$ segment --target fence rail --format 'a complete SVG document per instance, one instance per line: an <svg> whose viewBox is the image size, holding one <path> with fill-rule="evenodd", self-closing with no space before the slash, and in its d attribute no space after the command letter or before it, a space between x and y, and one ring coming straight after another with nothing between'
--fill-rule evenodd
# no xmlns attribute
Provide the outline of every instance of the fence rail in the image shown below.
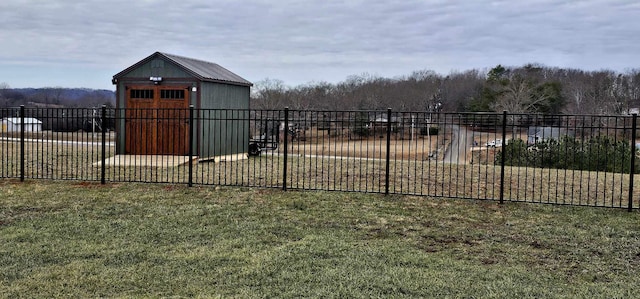
<svg viewBox="0 0 640 299"><path fill-rule="evenodd" d="M2 124L0 135L0 178L71 180L110 182L141 182L241 186L307 190L345 191L544 203L639 209L638 191L634 190L637 168L637 116L549 115L494 113L454 113L371 111L342 111L186 109L56 109L22 107L18 109L0 109Z"/></svg>

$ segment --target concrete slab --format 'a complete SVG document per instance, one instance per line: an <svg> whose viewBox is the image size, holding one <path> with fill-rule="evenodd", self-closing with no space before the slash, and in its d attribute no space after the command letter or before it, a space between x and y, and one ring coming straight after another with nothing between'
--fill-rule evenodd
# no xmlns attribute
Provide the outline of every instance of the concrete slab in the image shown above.
<svg viewBox="0 0 640 299"><path fill-rule="evenodd" d="M156 155L116 155L116 156L106 159L105 164L106 166L129 167L176 167L185 164L189 162L189 156ZM101 166L102 160L93 164L95 166ZM198 157L194 156L192 160L194 162L198 161Z"/></svg>

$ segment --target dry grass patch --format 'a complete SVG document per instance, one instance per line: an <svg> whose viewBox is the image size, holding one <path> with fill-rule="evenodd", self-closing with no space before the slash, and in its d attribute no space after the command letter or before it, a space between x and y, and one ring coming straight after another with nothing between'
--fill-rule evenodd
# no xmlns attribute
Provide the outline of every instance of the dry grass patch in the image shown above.
<svg viewBox="0 0 640 299"><path fill-rule="evenodd" d="M629 174L533 168L505 167L505 200L627 208L629 192ZM450 164L434 159L401 159L392 154L390 163L389 188L390 193L481 199L498 199L500 195L500 167L494 165L472 164L466 165ZM366 157L340 156L338 151L319 152L325 156L315 156L309 151L287 157L287 186L292 189L373 192L385 192L386 167L383 153L365 147L358 150ZM100 146L83 146L59 145L32 142L26 143L25 178L64 179L100 181L101 167L93 165L101 159ZM254 187L282 187L284 174L283 170L285 157L277 152L268 152L259 157L236 161L216 163L208 162L193 165L192 183L203 185L226 185ZM185 184L189 182L188 164L176 167L106 167L106 180L112 182L152 182ZM0 142L0 177L17 178L20 170L18 142ZM634 207L638 208L640 192L636 187L633 193ZM107 147L107 157L114 155L114 147ZM635 186L640 186L640 176L635 176ZM395 150L402 150L402 146L397 146ZM483 150L484 154L493 150Z"/></svg>

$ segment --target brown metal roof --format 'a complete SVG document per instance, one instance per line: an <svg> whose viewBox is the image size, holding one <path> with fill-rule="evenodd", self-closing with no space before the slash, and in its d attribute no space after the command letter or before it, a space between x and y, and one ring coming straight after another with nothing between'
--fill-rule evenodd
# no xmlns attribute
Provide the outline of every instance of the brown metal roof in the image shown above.
<svg viewBox="0 0 640 299"><path fill-rule="evenodd" d="M200 80L205 81L220 82L238 85L252 86L253 84L225 68L215 63L205 61L181 56L160 52L155 52L155 53L128 68L113 76L114 79L121 77L133 69L157 57L161 57L174 63L179 66L192 75Z"/></svg>

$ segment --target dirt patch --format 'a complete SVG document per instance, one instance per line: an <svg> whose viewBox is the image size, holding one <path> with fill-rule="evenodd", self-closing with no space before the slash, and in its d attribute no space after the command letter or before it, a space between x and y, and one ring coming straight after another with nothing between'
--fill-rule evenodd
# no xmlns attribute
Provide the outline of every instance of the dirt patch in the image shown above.
<svg viewBox="0 0 640 299"><path fill-rule="evenodd" d="M357 140L333 139L325 139L318 142L292 142L287 150L289 154L311 155L318 156L334 156L358 158L379 159L384 159L387 153L386 138L368 138ZM418 137L412 140L391 140L389 153L392 159L426 160L434 156L437 151L442 151L446 142L442 137L436 136L431 137Z"/></svg>

